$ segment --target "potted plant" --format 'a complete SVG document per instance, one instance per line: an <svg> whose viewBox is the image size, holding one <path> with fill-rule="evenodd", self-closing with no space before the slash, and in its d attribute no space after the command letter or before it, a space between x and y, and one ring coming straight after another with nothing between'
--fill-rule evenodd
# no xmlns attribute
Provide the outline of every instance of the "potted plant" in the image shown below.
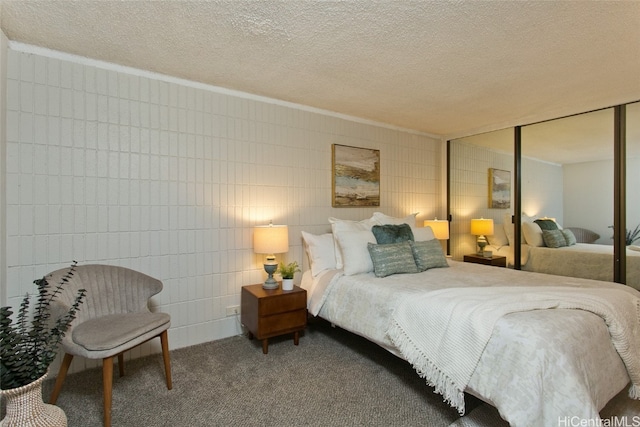
<svg viewBox="0 0 640 427"><path fill-rule="evenodd" d="M632 245L635 241L640 240L640 224L636 226L634 230L625 229L625 242L627 246L628 246ZM614 227L615 226L611 225L607 227L613 229ZM612 235L611 239L615 238Z"/></svg>
<svg viewBox="0 0 640 427"><path fill-rule="evenodd" d="M300 271L297 261L294 261L286 265L282 262L280 263L277 272L281 275L283 280L282 287L283 290L293 290L293 281L295 273Z"/></svg>
<svg viewBox="0 0 640 427"><path fill-rule="evenodd" d="M627 246L629 246L636 242L634 241L640 240L640 224L633 230L626 230L626 236L625 234L626 242Z"/></svg>
<svg viewBox="0 0 640 427"><path fill-rule="evenodd" d="M87 291L83 289L79 290L72 307L65 313L52 317L51 303L62 291L63 284L74 274L76 264L75 260L66 274L56 286L51 286L46 277L33 281L37 288L36 304L30 309L31 298L29 294L25 295L14 320L12 307L0 307L0 396L7 399L6 416L2 422L2 426L36 425L41 426L66 426L66 417L63 410L53 405L44 404L41 395L41 386L46 376L49 366L57 356L58 346L70 324L74 320Z"/></svg>

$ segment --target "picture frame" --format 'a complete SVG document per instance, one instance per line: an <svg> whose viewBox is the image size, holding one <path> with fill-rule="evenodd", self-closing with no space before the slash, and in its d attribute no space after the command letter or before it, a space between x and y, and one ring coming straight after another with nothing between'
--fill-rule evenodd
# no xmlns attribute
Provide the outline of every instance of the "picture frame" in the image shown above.
<svg viewBox="0 0 640 427"><path fill-rule="evenodd" d="M489 168L489 175L488 207L495 209L510 209L511 193L511 172L507 170L503 170L494 168Z"/></svg>
<svg viewBox="0 0 640 427"><path fill-rule="evenodd" d="M354 147L332 143L332 207L349 207L380 206L380 150Z"/></svg>

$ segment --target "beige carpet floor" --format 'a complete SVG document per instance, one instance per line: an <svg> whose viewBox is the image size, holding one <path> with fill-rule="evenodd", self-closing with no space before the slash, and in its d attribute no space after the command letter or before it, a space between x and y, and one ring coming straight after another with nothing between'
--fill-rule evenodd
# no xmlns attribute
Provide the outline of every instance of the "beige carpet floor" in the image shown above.
<svg viewBox="0 0 640 427"><path fill-rule="evenodd" d="M294 346L291 337L278 337L270 341L269 354L263 355L258 341L239 336L171 351L174 390L166 390L161 355L125 362L126 376L114 379L112 426L404 426L453 427L500 427L507 426L494 408L470 397L467 403L468 414L461 418L433 392L406 362L362 338L340 329L331 327L325 321L313 321L301 337L299 346ZM69 375L57 403L67 414L70 427L102 426L102 395L101 372L95 369ZM640 416L640 401L629 400L624 391L603 410L603 417L625 418L630 424ZM45 382L43 395L47 401L54 382L50 379Z"/></svg>

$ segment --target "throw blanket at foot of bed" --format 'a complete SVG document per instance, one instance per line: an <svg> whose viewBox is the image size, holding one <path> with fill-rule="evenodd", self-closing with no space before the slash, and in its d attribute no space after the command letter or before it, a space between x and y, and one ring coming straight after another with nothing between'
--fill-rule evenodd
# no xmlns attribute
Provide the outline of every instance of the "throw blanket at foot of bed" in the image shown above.
<svg viewBox="0 0 640 427"><path fill-rule="evenodd" d="M622 289L614 289L549 287L512 287L452 288L428 292L418 297L409 298L400 303L393 313L388 335L403 356L430 385L452 406L464 415L464 391L491 336L495 323L505 314L542 309L578 309L591 312L603 318L609 330L611 341L625 365L632 384L628 394L635 399L640 399L640 305L640 299Z"/></svg>

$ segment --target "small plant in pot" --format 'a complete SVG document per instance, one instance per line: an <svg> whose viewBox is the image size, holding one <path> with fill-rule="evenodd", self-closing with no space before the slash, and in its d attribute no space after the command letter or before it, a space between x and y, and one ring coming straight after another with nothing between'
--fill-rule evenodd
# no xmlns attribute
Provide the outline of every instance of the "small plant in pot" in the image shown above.
<svg viewBox="0 0 640 427"><path fill-rule="evenodd" d="M633 244L637 241L640 240L640 224L638 224L635 228L634 230L626 230L625 239L626 237L626 244L629 246Z"/></svg>
<svg viewBox="0 0 640 427"><path fill-rule="evenodd" d="M628 246L633 245L636 241L640 240L640 224L639 224L632 230L626 229L625 232L625 244ZM614 229L614 225L611 225L607 227L613 229ZM612 236L611 239L614 239L614 236Z"/></svg>
<svg viewBox="0 0 640 427"><path fill-rule="evenodd" d="M0 395L7 400L7 410L2 425L66 425L66 418L60 408L43 404L41 396L41 386L50 365L56 357L60 343L69 326L74 319L86 294L84 289L79 291L71 308L65 313L56 314L52 312L51 303L62 291L64 283L74 274L76 264L75 260L69 270L57 285L51 286L46 277L33 281L37 288L36 303L30 310L31 298L28 293L23 299L14 320L14 311L9 306L0 308ZM33 420L29 421L24 419L26 413L60 421L55 424L33 424ZM37 400L32 397L34 392L38 396ZM26 408L32 404L38 408ZM31 397L24 397L27 392Z"/></svg>
<svg viewBox="0 0 640 427"><path fill-rule="evenodd" d="M282 261L279 265L277 272L281 275L283 280L282 289L285 290L293 290L293 281L295 273L301 271L296 261L291 262L285 265Z"/></svg>

